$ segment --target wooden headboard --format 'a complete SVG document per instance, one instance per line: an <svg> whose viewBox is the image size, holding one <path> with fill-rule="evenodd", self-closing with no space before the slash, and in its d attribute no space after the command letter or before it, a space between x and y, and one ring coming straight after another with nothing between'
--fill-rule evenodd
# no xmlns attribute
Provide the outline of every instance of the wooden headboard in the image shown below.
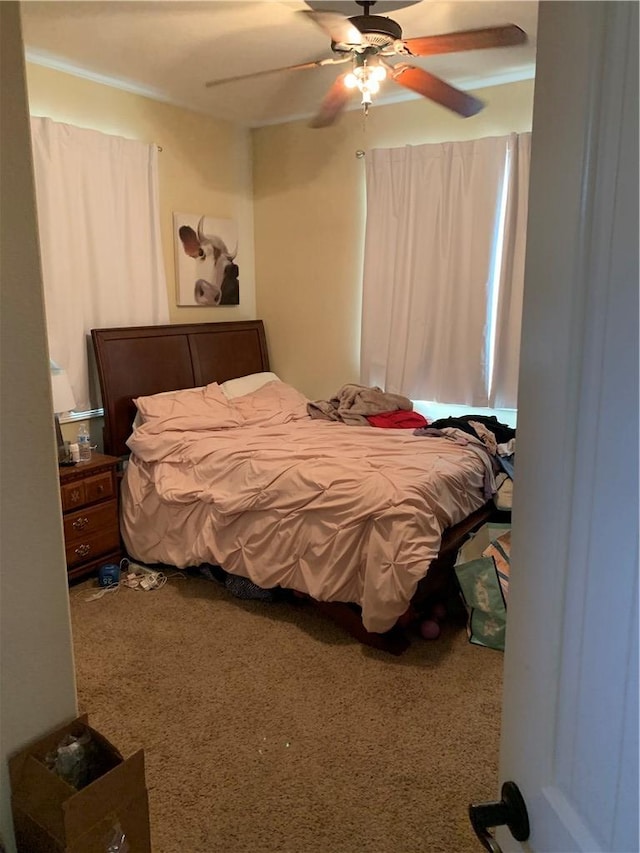
<svg viewBox="0 0 640 853"><path fill-rule="evenodd" d="M91 330L104 411L104 453L115 456L127 455L129 450L126 444L136 412L134 398L162 392L195 387L269 370L269 361L263 324L261 320L246 321L127 327Z"/></svg>

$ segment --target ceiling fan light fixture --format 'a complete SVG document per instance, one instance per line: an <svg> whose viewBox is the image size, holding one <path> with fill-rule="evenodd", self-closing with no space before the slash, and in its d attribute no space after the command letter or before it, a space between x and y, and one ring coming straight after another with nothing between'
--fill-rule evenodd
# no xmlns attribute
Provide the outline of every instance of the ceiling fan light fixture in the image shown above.
<svg viewBox="0 0 640 853"><path fill-rule="evenodd" d="M380 83L387 76L387 72L384 66L379 63L369 64L366 58L360 57L355 60L353 71L347 74L344 79L344 84L346 88L352 89L357 87L362 95L361 105L367 106L372 103L372 96L378 93L380 89Z"/></svg>

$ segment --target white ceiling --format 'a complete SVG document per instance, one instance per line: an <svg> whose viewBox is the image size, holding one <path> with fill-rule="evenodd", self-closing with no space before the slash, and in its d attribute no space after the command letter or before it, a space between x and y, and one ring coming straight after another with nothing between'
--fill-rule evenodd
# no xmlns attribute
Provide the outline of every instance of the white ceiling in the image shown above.
<svg viewBox="0 0 640 853"><path fill-rule="evenodd" d="M344 65L280 72L206 89L205 82L241 74L274 69L332 56L329 37L301 11L309 8L339 10L348 15L362 14L363 9L351 0L309 0L211 0L197 3L190 0L71 0L27 0L21 4L26 59L252 127L313 115L322 97ZM537 2L530 0L455 0L448 2L437 0L379 2L369 11L391 17L402 27L405 38L511 23L519 25L528 34L528 42L520 46L407 59L464 90L534 77ZM418 97L388 80L375 102L384 103ZM353 108L359 107L359 100L353 95Z"/></svg>

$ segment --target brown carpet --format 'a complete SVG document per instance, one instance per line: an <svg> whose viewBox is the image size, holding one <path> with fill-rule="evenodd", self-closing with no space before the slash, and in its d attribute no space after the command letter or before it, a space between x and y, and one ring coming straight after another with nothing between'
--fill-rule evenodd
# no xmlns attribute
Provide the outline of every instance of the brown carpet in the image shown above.
<svg viewBox="0 0 640 853"><path fill-rule="evenodd" d="M94 579L71 587L71 606L80 711L126 755L144 746L154 853L476 853L479 847L466 815L469 802L492 800L497 792L502 665L501 653L468 644L464 628L448 624L437 641L416 640L399 658L362 646L316 612L312 605L240 601L215 582L199 577L173 578L161 589L147 592L122 588L95 601L86 600L97 587Z"/></svg>

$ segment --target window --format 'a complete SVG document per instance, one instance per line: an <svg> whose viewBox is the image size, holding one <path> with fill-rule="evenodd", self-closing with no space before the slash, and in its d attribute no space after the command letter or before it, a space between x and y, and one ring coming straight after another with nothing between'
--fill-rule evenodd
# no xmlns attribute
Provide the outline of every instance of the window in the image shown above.
<svg viewBox="0 0 640 853"><path fill-rule="evenodd" d="M92 410L100 401L90 399L88 334L91 328L168 322L168 301L160 237L156 146L40 118L33 117L31 123L37 208L50 358L66 369L74 394L78 413Z"/></svg>
<svg viewBox="0 0 640 853"><path fill-rule="evenodd" d="M461 405L466 409L515 409L516 403L528 193L530 134L513 134L503 137L393 149L375 149L367 159L367 205L361 347L361 382L422 401Z"/></svg>

